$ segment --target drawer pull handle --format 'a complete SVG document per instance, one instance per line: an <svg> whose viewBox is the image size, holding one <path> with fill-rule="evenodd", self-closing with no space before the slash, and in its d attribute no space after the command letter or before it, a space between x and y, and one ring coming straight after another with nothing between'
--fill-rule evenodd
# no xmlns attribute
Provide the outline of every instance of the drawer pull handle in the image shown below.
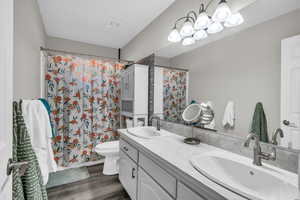
<svg viewBox="0 0 300 200"><path fill-rule="evenodd" d="M137 169L133 168L132 169L132 178L135 179L135 170Z"/></svg>
<svg viewBox="0 0 300 200"><path fill-rule="evenodd" d="M127 152L129 149L125 146L122 148Z"/></svg>

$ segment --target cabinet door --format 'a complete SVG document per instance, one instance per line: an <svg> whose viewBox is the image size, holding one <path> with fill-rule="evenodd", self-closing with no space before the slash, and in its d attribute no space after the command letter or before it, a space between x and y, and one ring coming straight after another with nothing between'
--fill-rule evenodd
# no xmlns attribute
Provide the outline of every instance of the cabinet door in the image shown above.
<svg viewBox="0 0 300 200"><path fill-rule="evenodd" d="M125 71L122 73L121 84L121 96L122 100L128 100L129 96L128 98L129 94L129 71L125 70L127 71Z"/></svg>
<svg viewBox="0 0 300 200"><path fill-rule="evenodd" d="M138 200L172 200L172 199L167 192L164 191L155 181L140 168L139 171L138 196Z"/></svg>
<svg viewBox="0 0 300 200"><path fill-rule="evenodd" d="M136 200L137 180L137 164L130 159L123 151L120 151L119 170L119 179L121 183L129 195L131 199L132 200Z"/></svg>
<svg viewBox="0 0 300 200"><path fill-rule="evenodd" d="M135 83L135 68L134 66L130 68L129 67L128 76L128 94L127 98L130 100L134 100Z"/></svg>
<svg viewBox="0 0 300 200"><path fill-rule="evenodd" d="M182 183L178 182L177 193L177 200L208 200L206 199L205 198L200 196L188 188L184 185Z"/></svg>
<svg viewBox="0 0 300 200"><path fill-rule="evenodd" d="M128 68L122 73L121 80L121 99L124 100L134 100L134 87L135 89L134 80L134 76L135 70L134 66Z"/></svg>
<svg viewBox="0 0 300 200"><path fill-rule="evenodd" d="M126 95L125 90L126 78L126 74L125 73L127 72L123 72L121 75L121 99L124 100Z"/></svg>

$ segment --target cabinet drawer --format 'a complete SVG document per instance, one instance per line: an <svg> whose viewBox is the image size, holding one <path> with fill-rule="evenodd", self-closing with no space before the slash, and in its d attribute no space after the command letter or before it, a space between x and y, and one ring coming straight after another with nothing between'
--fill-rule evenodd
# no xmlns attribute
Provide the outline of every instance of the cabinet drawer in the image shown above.
<svg viewBox="0 0 300 200"><path fill-rule="evenodd" d="M121 183L129 195L131 199L132 200L136 200L137 194L137 173L138 175L137 168L137 164L130 159L124 152L120 151L120 155L119 166L120 164L119 173L119 179Z"/></svg>
<svg viewBox="0 0 300 200"><path fill-rule="evenodd" d="M141 169L139 169L138 191L138 200L172 200L171 196L160 187L154 180Z"/></svg>
<svg viewBox="0 0 300 200"><path fill-rule="evenodd" d="M191 200L208 200L200 196L188 188L183 184L179 182L178 181L177 196L177 200L188 200L186 199Z"/></svg>
<svg viewBox="0 0 300 200"><path fill-rule="evenodd" d="M138 153L137 149L136 149L125 141L126 140L120 139L120 149L124 152L132 159L136 162L138 161Z"/></svg>
<svg viewBox="0 0 300 200"><path fill-rule="evenodd" d="M168 192L171 196L175 198L176 196L176 179L165 171L165 170L160 167L151 160L142 154L140 152L139 161L139 166L141 166L147 173L151 175L152 178Z"/></svg>

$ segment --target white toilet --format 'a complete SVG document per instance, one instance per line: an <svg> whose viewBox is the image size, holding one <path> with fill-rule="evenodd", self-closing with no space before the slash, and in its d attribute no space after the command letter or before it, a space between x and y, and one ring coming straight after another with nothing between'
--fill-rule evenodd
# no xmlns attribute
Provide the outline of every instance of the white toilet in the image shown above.
<svg viewBox="0 0 300 200"><path fill-rule="evenodd" d="M99 144L95 147L95 151L99 154L106 157L105 158L103 172L104 175L113 175L118 174L119 170L119 141L110 141L112 142L107 142Z"/></svg>

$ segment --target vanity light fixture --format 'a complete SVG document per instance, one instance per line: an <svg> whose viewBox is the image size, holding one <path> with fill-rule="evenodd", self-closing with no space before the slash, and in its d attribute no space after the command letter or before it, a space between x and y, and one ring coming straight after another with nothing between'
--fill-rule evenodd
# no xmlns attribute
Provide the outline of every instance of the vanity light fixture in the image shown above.
<svg viewBox="0 0 300 200"><path fill-rule="evenodd" d="M207 32L210 34L214 34L220 32L224 29L221 23L219 22L214 22L208 27Z"/></svg>
<svg viewBox="0 0 300 200"><path fill-rule="evenodd" d="M229 7L226 2L226 0L221 0L217 8L212 17L212 20L216 22L222 22L226 21L227 18L231 15L231 11Z"/></svg>
<svg viewBox="0 0 300 200"><path fill-rule="evenodd" d="M227 18L224 24L225 27L232 27L237 26L243 23L244 22L244 18L243 17L240 13L235 13L237 14L232 14L231 16Z"/></svg>
<svg viewBox="0 0 300 200"><path fill-rule="evenodd" d="M204 5L205 4L201 4L199 11L199 14L195 23L194 28L197 30L205 29L210 25L211 21L210 17L208 15L205 10Z"/></svg>
<svg viewBox="0 0 300 200"><path fill-rule="evenodd" d="M195 40L199 40L204 39L208 36L207 32L203 30L200 30L196 32L193 36L195 39Z"/></svg>
<svg viewBox="0 0 300 200"><path fill-rule="evenodd" d="M191 45L195 43L195 38L193 36L189 36L189 37L184 38L182 42L182 45L185 46Z"/></svg>
<svg viewBox="0 0 300 200"><path fill-rule="evenodd" d="M187 18L180 31L181 36L185 37L193 35L194 31L193 25L191 21Z"/></svg>
<svg viewBox="0 0 300 200"><path fill-rule="evenodd" d="M181 41L182 38L180 34L176 28L175 26L171 32L168 37L168 41L176 43Z"/></svg>
<svg viewBox="0 0 300 200"><path fill-rule="evenodd" d="M226 0L220 0L218 5L215 11L211 17L207 12L207 8L211 5L211 3L216 0L210 0L210 2L205 6L202 2L198 14L193 10L188 12L187 15L176 20L174 27L170 33L168 37L168 41L175 43L182 42L182 45L186 46L194 44L197 40L201 40L207 38L209 34L213 34L221 32L225 27L233 27L243 24L244 20L243 16L239 13L232 13L228 5ZM181 26L178 26L179 22L183 22Z"/></svg>

